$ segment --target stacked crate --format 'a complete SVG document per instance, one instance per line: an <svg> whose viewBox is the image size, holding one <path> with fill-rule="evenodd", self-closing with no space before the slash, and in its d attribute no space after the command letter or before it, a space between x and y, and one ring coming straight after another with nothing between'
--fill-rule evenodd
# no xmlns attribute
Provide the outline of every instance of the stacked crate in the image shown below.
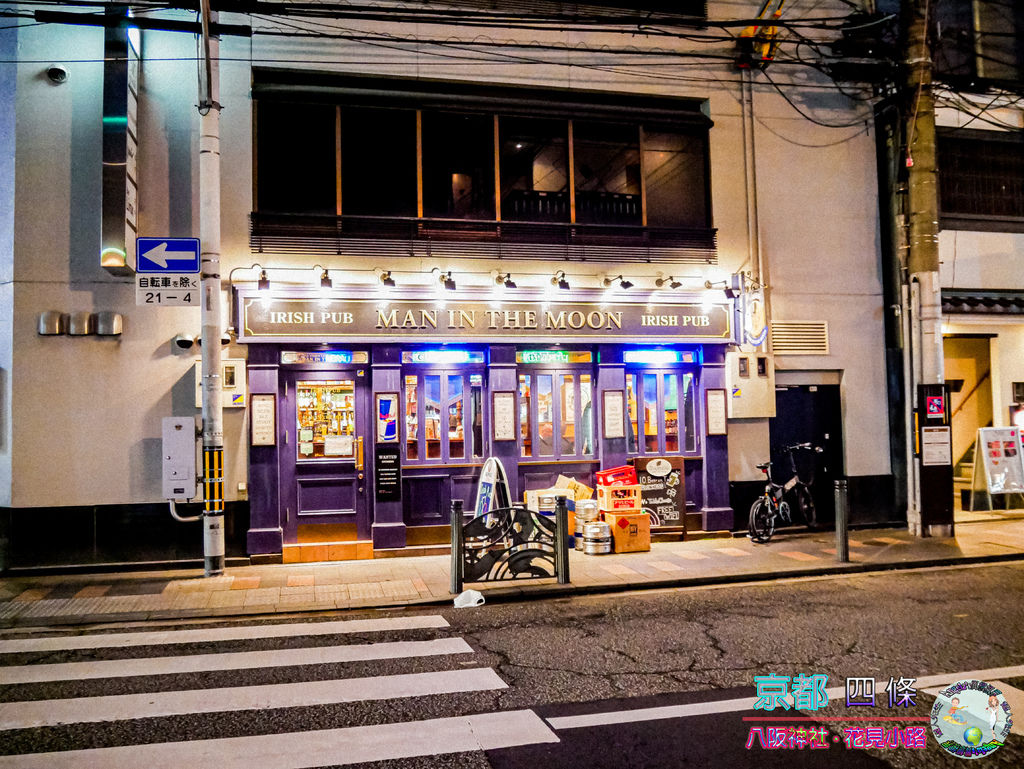
<svg viewBox="0 0 1024 769"><path fill-rule="evenodd" d="M614 552L619 553L645 551L650 550L650 522L648 514L641 509L641 487L638 483L635 468L628 466L624 466L596 472L598 506L604 521L608 523L611 531Z"/></svg>

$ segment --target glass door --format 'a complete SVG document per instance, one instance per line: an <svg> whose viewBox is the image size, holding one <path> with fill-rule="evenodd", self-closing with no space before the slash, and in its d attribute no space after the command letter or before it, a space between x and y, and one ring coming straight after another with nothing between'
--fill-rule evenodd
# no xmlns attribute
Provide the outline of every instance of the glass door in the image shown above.
<svg viewBox="0 0 1024 769"><path fill-rule="evenodd" d="M627 433L627 449L630 454L649 455L674 454L693 454L698 452L695 405L695 374L687 371L646 369L626 371L626 395L628 416Z"/></svg>
<svg viewBox="0 0 1024 769"><path fill-rule="evenodd" d="M287 370L282 375L280 431L281 519L287 543L369 540L370 532L367 505L366 435L369 426L367 388L356 370Z"/></svg>

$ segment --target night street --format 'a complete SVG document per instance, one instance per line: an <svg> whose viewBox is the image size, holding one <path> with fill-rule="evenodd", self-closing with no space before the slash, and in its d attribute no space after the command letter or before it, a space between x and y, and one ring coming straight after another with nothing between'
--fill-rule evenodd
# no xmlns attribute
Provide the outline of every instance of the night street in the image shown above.
<svg viewBox="0 0 1024 769"><path fill-rule="evenodd" d="M1024 618L1019 610L1024 591L1024 565L1013 564L529 602L430 612L392 611L280 616L271 624L211 622L109 625L87 633L7 631L2 642L0 728L4 729L0 767L257 767L318 767L367 762L379 767L740 767L744 766L953 767L962 760L945 754L928 731L925 749L852 750L829 738L829 749L773 750L745 746L752 726L787 726L787 716L852 717L836 689L849 677L873 676L878 681L876 706L857 708L856 722L823 721L837 739L845 726L927 726L926 718L935 699L919 690L915 707L889 708L884 687L891 676L921 679L923 689L957 679L948 675L985 670L1014 707L1024 686ZM815 713L753 711L754 675L827 675L831 704ZM1021 766L1024 744L1017 725L1008 742L986 761L989 766Z"/></svg>

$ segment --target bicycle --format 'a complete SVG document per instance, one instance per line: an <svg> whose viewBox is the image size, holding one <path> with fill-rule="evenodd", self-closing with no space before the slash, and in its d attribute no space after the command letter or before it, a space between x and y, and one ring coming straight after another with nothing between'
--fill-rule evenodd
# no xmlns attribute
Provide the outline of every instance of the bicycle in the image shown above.
<svg viewBox="0 0 1024 769"><path fill-rule="evenodd" d="M756 499L749 510L748 535L755 543L767 543L774 534L777 519L787 523L793 522L792 507L785 498L787 494L792 498L800 516L808 527L813 529L816 524L816 511L810 487L814 480L806 482L800 479L793 453L798 450L812 450L818 454L824 450L820 447L815 447L810 443L802 443L785 447L783 451L789 459L791 477L783 484L775 482L771 474L772 461L756 465L766 476L767 481L763 494Z"/></svg>

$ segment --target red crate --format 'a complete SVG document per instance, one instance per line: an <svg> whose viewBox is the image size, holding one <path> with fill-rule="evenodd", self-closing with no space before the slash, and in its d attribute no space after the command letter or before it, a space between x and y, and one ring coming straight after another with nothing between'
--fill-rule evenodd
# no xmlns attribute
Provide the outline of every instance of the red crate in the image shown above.
<svg viewBox="0 0 1024 769"><path fill-rule="evenodd" d="M622 466L595 472L597 486L610 486L633 485L638 483L635 467L630 466Z"/></svg>

